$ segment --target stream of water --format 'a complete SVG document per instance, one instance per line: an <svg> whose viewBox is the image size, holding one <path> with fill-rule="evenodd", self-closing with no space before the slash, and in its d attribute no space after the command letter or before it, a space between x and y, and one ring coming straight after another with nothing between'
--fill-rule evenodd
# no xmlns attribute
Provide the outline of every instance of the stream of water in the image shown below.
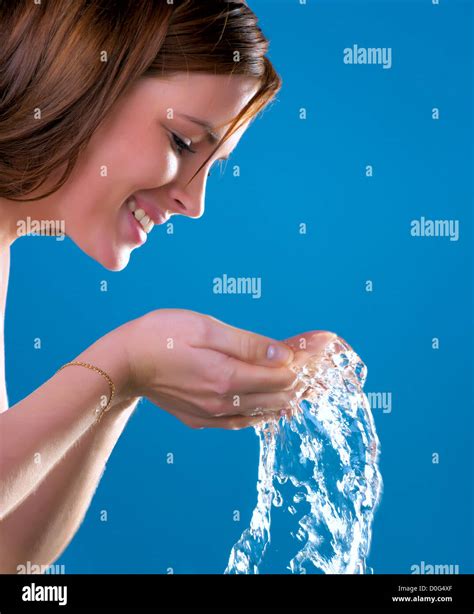
<svg viewBox="0 0 474 614"><path fill-rule="evenodd" d="M340 338L336 337L316 356L310 358L304 365L294 368L299 380L297 396L292 404L293 416L254 427L260 443L256 506L249 525L232 549L225 573L243 574L280 573L363 574L374 572L366 563L371 541L373 516L382 493L382 481L378 466L379 444L369 403L363 389L368 370L355 352Z"/></svg>

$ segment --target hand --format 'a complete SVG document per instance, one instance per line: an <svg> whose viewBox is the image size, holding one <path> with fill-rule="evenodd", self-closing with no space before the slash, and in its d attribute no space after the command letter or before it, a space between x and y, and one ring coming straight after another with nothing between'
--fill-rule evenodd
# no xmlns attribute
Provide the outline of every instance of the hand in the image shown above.
<svg viewBox="0 0 474 614"><path fill-rule="evenodd" d="M293 349L294 353L294 357L291 366L294 367L301 367L310 359L320 355L326 345L338 338L336 334L327 331L318 330L314 331L310 331L285 339L284 343ZM295 396L294 400L300 399L306 390L306 386L302 381L293 387L293 391ZM284 410L284 414L288 417L293 416L296 412L300 411L298 403L296 403Z"/></svg>
<svg viewBox="0 0 474 614"><path fill-rule="evenodd" d="M292 366L301 366L305 363L312 357L321 353L325 346L332 341L337 338L336 334L331 332L320 330L313 330L285 339L283 342L293 349L294 355Z"/></svg>
<svg viewBox="0 0 474 614"><path fill-rule="evenodd" d="M293 359L293 351L281 342L228 325L212 317L188 310L176 309L159 309L121 326L122 339L126 349L130 371L130 394L145 397L192 428L214 427L236 429L258 424L271 415L277 417L293 396L292 387L297 379L288 366ZM269 346L282 350L282 357L266 357ZM260 407L265 415L251 416Z"/></svg>

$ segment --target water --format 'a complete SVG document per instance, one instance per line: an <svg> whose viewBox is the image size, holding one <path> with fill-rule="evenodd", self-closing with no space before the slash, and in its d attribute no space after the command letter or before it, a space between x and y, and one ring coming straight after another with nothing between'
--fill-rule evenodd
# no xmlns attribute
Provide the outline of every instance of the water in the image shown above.
<svg viewBox="0 0 474 614"><path fill-rule="evenodd" d="M368 369L354 351L340 337L335 337L321 351L302 365L293 367L299 378L293 405L293 416L254 427L260 443L256 506L249 526L232 549L225 573L245 574L278 573L362 574L373 572L365 563L370 547L373 516L382 492L382 481L378 466L379 445L369 404L363 390Z"/></svg>

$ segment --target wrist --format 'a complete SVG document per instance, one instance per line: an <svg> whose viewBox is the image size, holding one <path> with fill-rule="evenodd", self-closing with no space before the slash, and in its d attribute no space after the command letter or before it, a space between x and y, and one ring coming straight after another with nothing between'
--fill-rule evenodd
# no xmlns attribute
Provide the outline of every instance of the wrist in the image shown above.
<svg viewBox="0 0 474 614"><path fill-rule="evenodd" d="M80 354L73 360L80 361L89 363L103 370L111 379L114 385L114 393L110 407L121 407L133 402L137 397L133 389L127 352L121 336L120 328L112 331L99 339Z"/></svg>

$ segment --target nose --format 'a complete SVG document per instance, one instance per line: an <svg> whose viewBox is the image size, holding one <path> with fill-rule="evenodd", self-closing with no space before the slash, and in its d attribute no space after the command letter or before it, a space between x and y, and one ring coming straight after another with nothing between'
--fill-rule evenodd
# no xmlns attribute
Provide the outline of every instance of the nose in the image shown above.
<svg viewBox="0 0 474 614"><path fill-rule="evenodd" d="M176 213L195 219L202 217L205 210L205 194L206 190L207 174L200 173L190 182L177 185L171 190L170 194L172 201L176 206Z"/></svg>

